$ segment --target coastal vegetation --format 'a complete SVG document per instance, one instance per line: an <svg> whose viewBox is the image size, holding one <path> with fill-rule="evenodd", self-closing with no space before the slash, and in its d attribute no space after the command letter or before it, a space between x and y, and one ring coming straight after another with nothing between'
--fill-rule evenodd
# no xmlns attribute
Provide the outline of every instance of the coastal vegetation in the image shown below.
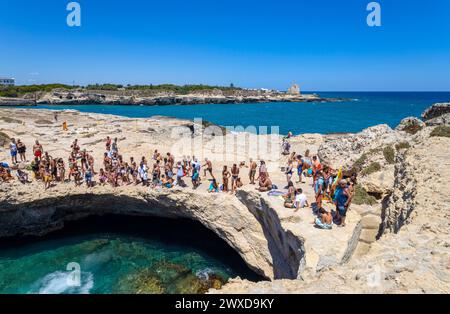
<svg viewBox="0 0 450 314"><path fill-rule="evenodd" d="M361 171L361 175L364 176L369 175L373 173L377 172L381 170L381 166L380 163L376 162L372 162L372 163Z"/></svg>
<svg viewBox="0 0 450 314"><path fill-rule="evenodd" d="M74 86L63 84L43 84L39 85L32 85L10 86L0 87L0 97L21 97L29 93L50 92L56 89L69 90L77 89L86 90L117 91L140 91L163 92L172 92L178 94L187 94L202 91L211 91L215 90L228 91L237 91L242 89L231 84L230 86L215 86L199 84L193 85L185 85L165 84L155 85L151 84L147 85L137 85L105 84L93 84L85 86Z"/></svg>
<svg viewBox="0 0 450 314"><path fill-rule="evenodd" d="M44 84L40 85L30 85L12 86L8 86L0 87L0 97L11 97L13 98L22 96L29 93L46 92L50 92L55 89L65 89L69 90L70 89L76 88L79 86L71 86L63 84Z"/></svg>
<svg viewBox="0 0 450 314"><path fill-rule="evenodd" d="M430 136L433 137L450 137L450 126L446 125L439 125L441 126L437 126L431 133Z"/></svg>
<svg viewBox="0 0 450 314"><path fill-rule="evenodd" d="M373 205L377 203L377 201L375 197L371 195L369 195L365 189L360 185L358 183L355 188L355 192L352 203L359 205Z"/></svg>
<svg viewBox="0 0 450 314"><path fill-rule="evenodd" d="M391 164L395 163L395 151L393 147L391 146L386 146L383 150L383 155L388 163Z"/></svg>
<svg viewBox="0 0 450 314"><path fill-rule="evenodd" d="M401 142L395 145L396 150L398 151L403 149L407 149L410 148L410 144L408 142L404 141L402 142Z"/></svg>

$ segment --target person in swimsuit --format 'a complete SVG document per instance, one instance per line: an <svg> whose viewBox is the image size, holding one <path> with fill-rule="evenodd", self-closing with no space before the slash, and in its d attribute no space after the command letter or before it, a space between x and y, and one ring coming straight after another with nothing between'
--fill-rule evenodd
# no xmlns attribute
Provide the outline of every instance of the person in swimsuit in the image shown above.
<svg viewBox="0 0 450 314"><path fill-rule="evenodd" d="M325 190L325 183L322 171L319 170L317 173L317 177L314 183L314 188L316 200L317 207L318 209L322 208L322 201Z"/></svg>
<svg viewBox="0 0 450 314"><path fill-rule="evenodd" d="M58 179L58 174L57 161L56 159L52 159L50 162L50 167L52 179L53 181L57 181Z"/></svg>
<svg viewBox="0 0 450 314"><path fill-rule="evenodd" d="M105 185L108 179L108 178L104 170L103 169L102 167L100 170L99 178L99 182L100 180L101 185Z"/></svg>
<svg viewBox="0 0 450 314"><path fill-rule="evenodd" d="M79 140L75 139L72 144L71 147L72 153L76 156L78 155L80 148L79 144L78 146L78 141Z"/></svg>
<svg viewBox="0 0 450 314"><path fill-rule="evenodd" d="M250 184L254 185L255 184L255 179L257 168L257 163L252 159L250 159L250 164L249 168L250 168L249 172L249 176Z"/></svg>
<svg viewBox="0 0 450 314"><path fill-rule="evenodd" d="M225 165L224 164L222 173L223 185L223 192L228 192L229 190L228 183L231 176L231 174L228 170L227 166Z"/></svg>
<svg viewBox="0 0 450 314"><path fill-rule="evenodd" d="M339 183L339 185L336 189L334 197L335 202L336 206L336 210L337 216L340 221L340 225L338 226L345 227L346 225L346 223L345 223L348 210L353 196L349 190L348 186L347 185L347 181L343 179Z"/></svg>
<svg viewBox="0 0 450 314"><path fill-rule="evenodd" d="M210 186L208 190L209 193L218 193L219 191L219 186L215 178L213 178L211 182Z"/></svg>
<svg viewBox="0 0 450 314"><path fill-rule="evenodd" d="M38 140L37 141L36 139L35 144L33 147L33 152L34 156L40 160L41 160L43 152L43 148L41 144L40 144Z"/></svg>
<svg viewBox="0 0 450 314"><path fill-rule="evenodd" d="M73 166L72 174L74 178L75 184L75 186L80 186L82 184L81 181L82 180L81 173L77 164L75 163Z"/></svg>
<svg viewBox="0 0 450 314"><path fill-rule="evenodd" d="M259 190L261 192L267 192L272 190L272 186L273 186L272 182L268 176L264 177L263 181L260 181L260 187L256 189Z"/></svg>
<svg viewBox="0 0 450 314"><path fill-rule="evenodd" d="M303 159L301 155L298 155L296 159L297 161L297 172L299 179L300 180L296 182L298 183L304 183L304 182L302 178L304 168L304 164Z"/></svg>
<svg viewBox="0 0 450 314"><path fill-rule="evenodd" d="M111 149L112 140L111 139L108 135L105 141L106 151L110 151Z"/></svg>
<svg viewBox="0 0 450 314"><path fill-rule="evenodd" d="M231 170L231 176L232 174L231 180L232 178L231 183L232 189L231 193L234 194L236 192L237 188L236 182L239 176L239 166L238 168L237 164L234 164Z"/></svg>
<svg viewBox="0 0 450 314"><path fill-rule="evenodd" d="M88 167L85 172L85 178L86 186L89 188L93 187L94 185L92 178L93 180L93 175L92 171L90 167Z"/></svg>
<svg viewBox="0 0 450 314"><path fill-rule="evenodd" d="M24 143L19 139L18 138L17 145L18 153L20 157L21 161L26 162L27 162L25 154L26 152L26 147Z"/></svg>
<svg viewBox="0 0 450 314"><path fill-rule="evenodd" d="M206 175L207 171L209 172L212 178L214 178L212 171L213 171L212 164L212 162L206 158L205 159L205 164L203 165L204 169L204 178L206 178Z"/></svg>
<svg viewBox="0 0 450 314"><path fill-rule="evenodd" d="M49 189L51 185L52 177L51 171L49 165L45 166L43 177L44 186L45 190Z"/></svg>
<svg viewBox="0 0 450 314"><path fill-rule="evenodd" d="M14 138L12 138L11 141L10 146L9 144L11 158L12 162L12 164L14 164L18 163L17 159L18 149L17 144Z"/></svg>
<svg viewBox="0 0 450 314"><path fill-rule="evenodd" d="M285 171L287 183L289 184L291 181L293 174L293 163L291 159L290 161L289 159L288 164Z"/></svg>
<svg viewBox="0 0 450 314"><path fill-rule="evenodd" d="M65 167L64 160L61 158L59 158L57 164L58 173L58 177L61 182L64 182L65 180Z"/></svg>

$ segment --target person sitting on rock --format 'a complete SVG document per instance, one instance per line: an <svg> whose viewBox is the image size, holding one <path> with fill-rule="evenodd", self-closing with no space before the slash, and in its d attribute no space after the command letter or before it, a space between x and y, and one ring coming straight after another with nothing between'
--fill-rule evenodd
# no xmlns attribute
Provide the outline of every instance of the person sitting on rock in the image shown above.
<svg viewBox="0 0 450 314"><path fill-rule="evenodd" d="M333 222L333 218L331 213L329 210L322 208L321 207L319 215L314 222L317 227L323 229L332 229Z"/></svg>
<svg viewBox="0 0 450 314"><path fill-rule="evenodd" d="M294 201L296 193L296 190L292 181L289 181L288 184L288 191L283 197L285 200L285 204L283 205L287 208L293 208L294 206Z"/></svg>
<svg viewBox="0 0 450 314"><path fill-rule="evenodd" d="M17 177L22 184L24 184L29 183L28 178L28 174L24 171L20 169L18 169L17 172Z"/></svg>
<svg viewBox="0 0 450 314"><path fill-rule="evenodd" d="M214 177L211 182L210 186L208 190L209 193L218 193L219 191L219 186L216 179Z"/></svg>
<svg viewBox="0 0 450 314"><path fill-rule="evenodd" d="M296 212L300 209L305 207L309 207L309 204L307 198L305 194L303 194L303 191L300 187L298 190L297 188L294 204L294 208L296 208L295 212Z"/></svg>
<svg viewBox="0 0 450 314"><path fill-rule="evenodd" d="M4 167L4 165L2 164L0 164L0 177L3 181L8 182L13 179L10 172L8 168Z"/></svg>
<svg viewBox="0 0 450 314"><path fill-rule="evenodd" d="M272 190L272 186L273 186L272 182L268 176L266 176L263 181L260 181L260 187L257 189L261 192L267 192Z"/></svg>

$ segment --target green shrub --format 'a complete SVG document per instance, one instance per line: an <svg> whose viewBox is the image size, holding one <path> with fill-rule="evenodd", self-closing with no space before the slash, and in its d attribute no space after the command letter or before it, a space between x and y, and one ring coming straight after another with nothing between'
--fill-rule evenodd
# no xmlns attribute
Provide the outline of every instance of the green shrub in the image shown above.
<svg viewBox="0 0 450 314"><path fill-rule="evenodd" d="M370 195L363 189L361 185L356 185L355 190L355 194L354 194L352 202L355 204L360 205L366 204L367 205L373 205L377 203L377 201L375 197Z"/></svg>
<svg viewBox="0 0 450 314"><path fill-rule="evenodd" d="M450 137L450 126L444 125L440 125L442 126L438 126L431 132L430 136L433 137Z"/></svg>
<svg viewBox="0 0 450 314"><path fill-rule="evenodd" d="M393 147L392 146L388 146L383 149L383 154L386 160L389 164L391 164L395 163L395 151Z"/></svg>
<svg viewBox="0 0 450 314"><path fill-rule="evenodd" d="M403 149L407 149L411 147L410 146L409 142L403 141L405 142L401 142L395 145L396 150L398 151Z"/></svg>
<svg viewBox="0 0 450 314"><path fill-rule="evenodd" d="M381 165L377 162L372 162L372 163L361 171L361 175L364 176L369 175L373 173L377 172L381 170Z"/></svg>

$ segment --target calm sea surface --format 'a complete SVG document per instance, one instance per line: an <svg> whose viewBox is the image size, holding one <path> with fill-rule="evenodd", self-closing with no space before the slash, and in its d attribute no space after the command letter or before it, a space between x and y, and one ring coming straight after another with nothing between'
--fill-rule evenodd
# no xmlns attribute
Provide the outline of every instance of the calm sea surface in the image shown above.
<svg viewBox="0 0 450 314"><path fill-rule="evenodd" d="M333 103L265 103L231 104L180 105L162 106L120 106L98 105L56 106L38 106L34 108L58 109L74 109L84 112L105 113L130 117L148 117L156 115L169 116L186 119L200 118L224 126L279 126L282 134L292 131L294 134L309 133L357 132L374 125L384 123L394 128L404 118L408 116L420 117L421 113L428 107L437 102L450 101L450 92L321 92L320 95L326 97L338 97L352 100Z"/></svg>

